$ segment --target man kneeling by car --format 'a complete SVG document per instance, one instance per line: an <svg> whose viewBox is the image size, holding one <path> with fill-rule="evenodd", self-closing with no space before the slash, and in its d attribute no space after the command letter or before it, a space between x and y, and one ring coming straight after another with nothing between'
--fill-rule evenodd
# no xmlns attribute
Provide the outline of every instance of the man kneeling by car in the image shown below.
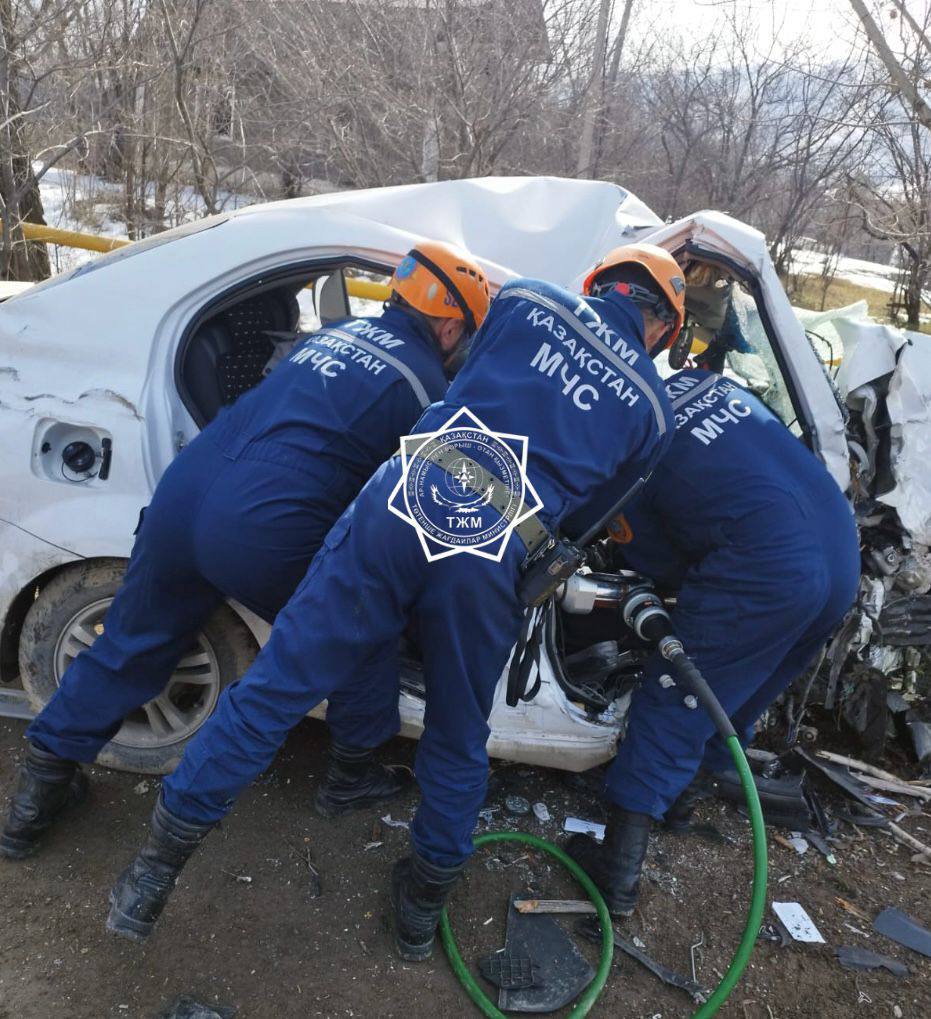
<svg viewBox="0 0 931 1019"><path fill-rule="evenodd" d="M708 371L689 370L676 373L666 384L677 422L673 444L632 508L624 512L633 540L622 548L625 564L679 593L672 616L674 630L732 720L743 743L749 743L758 717L809 665L855 599L859 576L859 543L851 508L825 467L755 396L731 381ZM731 758L710 717L672 684L657 653L632 701L627 733L605 777L610 821L601 847L586 835L572 838L567 851L598 884L613 915L627 916L634 910L652 823L662 818L673 831L686 829L701 785L693 781L700 768L717 773L731 767Z"/></svg>
<svg viewBox="0 0 931 1019"><path fill-rule="evenodd" d="M175 667L215 608L226 598L235 599L270 623L290 598L330 528L378 466L391 455L426 406L442 397L448 385L443 369L482 322L489 307L489 289L483 271L467 253L437 242L422 242L405 256L392 278L390 300L379 317L351 319L309 335L269 376L211 422L166 470L143 517L124 581L106 615L104 633L69 666L53 699L29 727L26 759L0 840L0 855L15 860L29 855L60 812L83 797L87 781L76 762L92 762L128 714L159 695ZM375 764L372 749L393 734L340 723L348 706L335 694L327 719L334 736L328 767L328 795L317 800L318 810L330 816L352 805L397 795L409 773Z"/></svg>

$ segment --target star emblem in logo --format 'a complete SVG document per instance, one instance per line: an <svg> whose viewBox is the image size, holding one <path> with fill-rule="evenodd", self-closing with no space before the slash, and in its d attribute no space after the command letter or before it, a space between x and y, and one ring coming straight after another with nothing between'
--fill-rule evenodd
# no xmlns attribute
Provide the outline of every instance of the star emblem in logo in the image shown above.
<svg viewBox="0 0 931 1019"><path fill-rule="evenodd" d="M388 509L414 528L429 562L465 552L500 562L514 530L543 506L527 475L528 437L494 432L467 408L460 408L436 431L401 438L402 473L388 500Z"/></svg>

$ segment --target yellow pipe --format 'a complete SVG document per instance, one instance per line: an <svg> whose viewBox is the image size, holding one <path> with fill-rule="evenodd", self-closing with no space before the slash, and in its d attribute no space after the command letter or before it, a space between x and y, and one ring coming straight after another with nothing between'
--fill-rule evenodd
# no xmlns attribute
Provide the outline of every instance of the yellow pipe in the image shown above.
<svg viewBox="0 0 931 1019"><path fill-rule="evenodd" d="M38 241L100 252L108 252L125 246L133 242L125 238L107 237L74 231L70 231L44 225L25 222L21 224L23 235L27 240Z"/></svg>
<svg viewBox="0 0 931 1019"><path fill-rule="evenodd" d="M33 241L37 241L105 253L128 245L132 243L128 238L108 237L81 232L65 230L44 225L25 222L21 224L24 238ZM375 301L386 301L390 294L390 288L386 285L367 280L347 276L346 281L347 292L352 296Z"/></svg>
<svg viewBox="0 0 931 1019"><path fill-rule="evenodd" d="M390 295L390 289L387 285L367 280L347 276L346 281L347 292L351 295L360 298L376 301L386 301Z"/></svg>

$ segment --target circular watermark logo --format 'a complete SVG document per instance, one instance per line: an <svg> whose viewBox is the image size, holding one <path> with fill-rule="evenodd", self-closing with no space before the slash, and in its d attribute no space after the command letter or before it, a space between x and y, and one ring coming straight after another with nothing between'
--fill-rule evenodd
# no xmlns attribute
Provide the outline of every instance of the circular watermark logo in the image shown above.
<svg viewBox="0 0 931 1019"><path fill-rule="evenodd" d="M517 515L523 502L524 487L520 464L511 448L493 435L471 428L458 428L429 441L411 460L404 489L405 503L413 520L432 539L448 546L479 546L495 540L504 532Z"/></svg>
<svg viewBox="0 0 931 1019"><path fill-rule="evenodd" d="M500 561L513 529L542 506L526 475L527 437L494 433L466 408L461 408L436 432L403 437L401 445L402 474L389 499L388 508L415 528L429 561L460 552L469 552Z"/></svg>

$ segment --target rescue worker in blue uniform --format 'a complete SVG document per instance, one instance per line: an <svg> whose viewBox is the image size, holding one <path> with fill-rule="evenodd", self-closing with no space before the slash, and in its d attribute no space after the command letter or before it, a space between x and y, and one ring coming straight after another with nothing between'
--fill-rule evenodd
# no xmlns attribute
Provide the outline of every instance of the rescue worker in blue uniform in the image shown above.
<svg viewBox="0 0 931 1019"><path fill-rule="evenodd" d="M398 642L410 619L416 621L426 686L425 722L414 768L423 798L411 826L411 855L396 864L392 879L398 949L406 960L428 958L441 908L472 849L472 834L486 791L488 723L494 692L525 615L517 589L527 551L521 539L513 534L497 560L465 552L428 559L418 531L388 507L408 481L398 455L383 465L326 537L303 582L278 617L270 639L243 680L224 691L216 711L188 746L178 769L165 780L148 840L112 890L108 929L139 941L149 935L186 860L211 828L229 811L237 795L269 765L291 727L334 690L363 692L359 723L370 727L378 702L386 732L397 731ZM685 287L680 268L668 253L647 244L614 250L588 277L584 297L536 280L517 280L503 287L444 401L427 409L415 431L453 436L450 418L469 412L494 434L527 437L527 477L542 502L535 524L552 534L610 479L621 477L630 484L650 470L667 445L673 430L668 400L648 353L671 341L682 325ZM449 489L453 473L422 457L424 506ZM477 450L473 453L483 471L490 464Z"/></svg>
<svg viewBox="0 0 931 1019"><path fill-rule="evenodd" d="M426 406L442 397L447 387L444 366L482 322L491 298L483 271L468 254L449 245L427 241L410 250L393 275L389 301L380 317L350 319L307 336L261 383L219 414L167 469L144 514L123 584L107 613L104 633L70 665L55 696L29 727L27 757L0 841L0 854L14 859L28 855L59 812L84 794L87 780L75 762L92 762L127 714L160 694L168 678L208 617L225 598L234 598L270 623L290 598L328 531L379 465L390 456ZM339 694L333 709L334 739L330 754L331 797L323 806L338 814L344 796L380 798L399 792L404 771L381 767L372 760L375 743L349 744L339 739Z"/></svg>
<svg viewBox="0 0 931 1019"><path fill-rule="evenodd" d="M751 392L716 373L686 369L669 378L666 387L675 415L676 430L673 444L639 497L623 512L633 537L623 548L624 563L678 594L672 617L673 629L728 714L744 744L750 743L758 717L811 663L855 600L860 572L858 537L850 505L822 463ZM701 768L718 773L731 767L731 756L706 712L688 707L682 692L664 675L663 660L655 655L632 702L627 732L605 777L609 820L603 846L584 835L571 840L567 850L598 884L613 915L630 915L637 901L640 876L652 823L663 818L672 830L686 829L695 801L693 781Z"/></svg>

